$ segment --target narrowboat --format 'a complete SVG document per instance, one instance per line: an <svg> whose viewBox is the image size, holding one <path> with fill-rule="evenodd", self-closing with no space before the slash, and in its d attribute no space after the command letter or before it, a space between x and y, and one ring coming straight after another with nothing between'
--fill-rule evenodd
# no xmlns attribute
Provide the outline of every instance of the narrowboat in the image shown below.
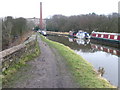
<svg viewBox="0 0 120 90"><path fill-rule="evenodd" d="M69 33L70 37L73 37L83 39L89 39L90 37L90 35L88 33L81 30L80 30L77 32L70 31Z"/></svg>
<svg viewBox="0 0 120 90"><path fill-rule="evenodd" d="M78 30L78 33L76 35L77 38L82 38L85 39L83 38L88 39L90 38L90 35L86 32L80 30L79 32Z"/></svg>
<svg viewBox="0 0 120 90"><path fill-rule="evenodd" d="M76 38L76 36L77 32L75 31L69 31L69 36L72 37Z"/></svg>
<svg viewBox="0 0 120 90"><path fill-rule="evenodd" d="M105 41L117 43L117 44L120 43L120 34L118 33L113 33L99 32L94 32L94 30L91 34L91 39L95 39Z"/></svg>

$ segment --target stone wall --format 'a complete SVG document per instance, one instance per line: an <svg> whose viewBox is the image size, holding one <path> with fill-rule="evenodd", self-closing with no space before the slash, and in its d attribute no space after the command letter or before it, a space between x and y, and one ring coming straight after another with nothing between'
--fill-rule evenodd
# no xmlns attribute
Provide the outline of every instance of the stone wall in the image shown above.
<svg viewBox="0 0 120 90"><path fill-rule="evenodd" d="M35 47L34 49L36 43L36 39L37 35L32 35L28 40L21 44L13 47L5 50L1 52L0 53L0 60L2 64L1 66L0 64L0 68L1 68L3 72L5 70L14 64L18 62L19 62L20 58L21 58L25 55L31 53L35 51Z"/></svg>

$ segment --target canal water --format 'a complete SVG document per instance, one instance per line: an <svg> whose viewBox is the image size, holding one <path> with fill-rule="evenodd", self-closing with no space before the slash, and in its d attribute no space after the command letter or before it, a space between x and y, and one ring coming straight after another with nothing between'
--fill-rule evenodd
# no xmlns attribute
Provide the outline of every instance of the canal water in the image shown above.
<svg viewBox="0 0 120 90"><path fill-rule="evenodd" d="M109 46L102 43L98 43L98 41L91 40L87 40L72 38L67 37L69 36L47 36L48 39L59 42L65 45L70 47L72 49L78 54L84 58L93 65L93 66L97 71L101 73L101 77L102 76L107 79L110 83L116 86L120 87L120 85L118 83L119 80L118 75L118 64L120 64L120 60L119 62L120 56L120 50L119 50L116 48L112 46L112 48L109 44Z"/></svg>

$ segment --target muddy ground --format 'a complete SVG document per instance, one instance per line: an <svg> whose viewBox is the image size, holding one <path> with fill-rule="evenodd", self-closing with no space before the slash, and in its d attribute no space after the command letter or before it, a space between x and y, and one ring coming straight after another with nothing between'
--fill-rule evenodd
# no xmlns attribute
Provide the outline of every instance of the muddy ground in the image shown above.
<svg viewBox="0 0 120 90"><path fill-rule="evenodd" d="M28 66L26 67L21 68L20 71L18 71L15 75L16 78L10 82L11 83L5 86L6 87L12 88L10 87L14 88L79 88L79 86L74 80L72 76L69 71L69 68L68 68L66 63L63 57L61 57L57 51L55 49L48 46L47 43L43 42L39 36L38 35L38 40L41 51L41 53L39 57L34 60L32 60L28 62Z"/></svg>

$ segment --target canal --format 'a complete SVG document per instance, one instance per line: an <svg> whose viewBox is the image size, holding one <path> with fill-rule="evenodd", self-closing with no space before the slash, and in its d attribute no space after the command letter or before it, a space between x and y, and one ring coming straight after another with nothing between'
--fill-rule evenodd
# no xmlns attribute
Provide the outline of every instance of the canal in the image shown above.
<svg viewBox="0 0 120 90"><path fill-rule="evenodd" d="M90 63L91 63L96 70L102 74L100 75L107 79L110 83L116 86L120 87L118 84L118 64L120 64L120 60L119 62L120 56L120 50L117 49L119 48L114 47L109 44L106 45L102 43L97 42L99 41L90 40L86 40L73 38L69 38L68 36L52 36L51 35L47 36L48 39L59 42L65 45L70 47L72 49L78 54L84 58Z"/></svg>

